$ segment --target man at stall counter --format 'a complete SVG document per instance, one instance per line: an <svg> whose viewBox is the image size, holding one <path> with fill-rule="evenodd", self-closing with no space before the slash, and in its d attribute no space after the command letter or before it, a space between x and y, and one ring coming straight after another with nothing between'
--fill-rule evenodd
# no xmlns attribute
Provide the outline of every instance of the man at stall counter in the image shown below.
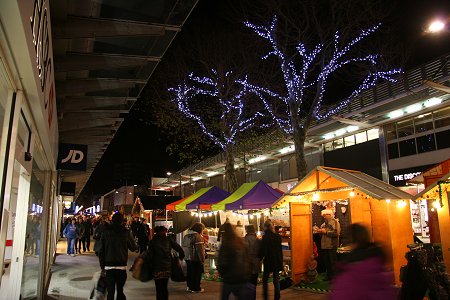
<svg viewBox="0 0 450 300"><path fill-rule="evenodd" d="M338 221L333 217L333 213L331 209L325 209L321 211L321 214L325 220L317 232L322 234L321 241L321 252L323 256L323 260L325 264L327 275L326 280L330 280L333 278L334 274L335 263L337 258L337 249L339 245L339 241L340 225Z"/></svg>

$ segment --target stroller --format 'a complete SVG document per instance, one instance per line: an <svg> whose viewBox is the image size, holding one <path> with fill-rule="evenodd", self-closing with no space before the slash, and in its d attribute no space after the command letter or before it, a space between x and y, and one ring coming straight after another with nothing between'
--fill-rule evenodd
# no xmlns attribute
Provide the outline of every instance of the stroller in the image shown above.
<svg viewBox="0 0 450 300"><path fill-rule="evenodd" d="M429 299L434 300L445 300L450 299L450 282L449 277L442 259L442 253L441 249L430 244L411 244L407 246L410 250L405 254L408 262L406 266L402 266L400 273L400 278L402 285L399 296L399 300L422 300L428 290Z"/></svg>

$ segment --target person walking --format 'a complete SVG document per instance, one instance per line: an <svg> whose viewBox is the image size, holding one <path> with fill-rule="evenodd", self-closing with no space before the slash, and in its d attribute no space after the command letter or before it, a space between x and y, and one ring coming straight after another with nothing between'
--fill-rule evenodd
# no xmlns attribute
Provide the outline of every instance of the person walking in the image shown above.
<svg viewBox="0 0 450 300"><path fill-rule="evenodd" d="M335 265L337 258L337 250L339 242L339 236L340 226L337 220L333 218L333 213L331 209L325 209L321 211L321 214L325 220L317 232L321 234L321 252L323 260L325 264L326 270L327 275L326 280L332 280L335 272L334 271Z"/></svg>
<svg viewBox="0 0 450 300"><path fill-rule="evenodd" d="M262 281L263 285L263 294L264 300L268 300L268 279L271 272L273 275L274 297L275 300L280 299L280 294L279 273L283 268L282 240L280 235L277 233L275 233L273 224L269 220L264 223L264 234L262 238L260 252L259 256L263 263L264 268Z"/></svg>
<svg viewBox="0 0 450 300"><path fill-rule="evenodd" d="M257 238L255 228L253 224L246 226L246 231L247 233L244 239L246 247L248 257L249 265L249 278L248 282L252 285L250 287L252 292L247 294L247 299L251 299L256 300L256 285L257 287L259 273L261 272L261 261L259 255L260 250L261 246L261 240Z"/></svg>
<svg viewBox="0 0 450 300"><path fill-rule="evenodd" d="M117 290L117 300L126 299L123 288L127 278L127 272L128 250L137 251L138 247L135 242L130 231L128 230L122 225L124 218L121 213L115 213L112 218L112 224L104 229L101 239L99 254L99 260L100 266L106 277L107 299L110 300L114 300L115 293Z"/></svg>
<svg viewBox="0 0 450 300"><path fill-rule="evenodd" d="M204 241L201 234L205 226L201 223L194 223L186 235L183 237L182 246L185 253L185 259L187 266L187 291L190 292L202 293L204 290L201 286L201 278L204 271L204 266L205 254L206 256Z"/></svg>
<svg viewBox="0 0 450 300"><path fill-rule="evenodd" d="M178 252L178 257L181 261L185 256L182 247L177 243L167 236L167 228L163 226L155 226L155 234L153 238L149 243L148 248L152 258L153 272L156 291L156 300L168 300L169 296L168 291L168 281L170 277L171 271L172 249Z"/></svg>
<svg viewBox="0 0 450 300"><path fill-rule="evenodd" d="M70 223L67 224L63 231L63 237L64 235L67 239L67 255L75 256L74 248L76 239L79 235L79 233L78 229L76 225L76 220L72 219Z"/></svg>
<svg viewBox="0 0 450 300"><path fill-rule="evenodd" d="M78 229L79 233L79 234L76 240L75 241L75 253L81 254L81 248L82 242L84 238L84 227L81 216L76 221L76 223L75 223Z"/></svg>
<svg viewBox="0 0 450 300"><path fill-rule="evenodd" d="M144 218L142 218L138 228L137 235L139 247L139 252L142 253L147 249L147 246L149 241L150 229Z"/></svg>
<svg viewBox="0 0 450 300"><path fill-rule="evenodd" d="M106 217L102 217L97 225L94 230L94 234L93 237L95 242L94 245L94 251L97 256L100 250L101 241L101 237L104 230L108 225L107 219Z"/></svg>
<svg viewBox="0 0 450 300"><path fill-rule="evenodd" d="M82 221L84 231L82 240L83 252L90 251L90 243L91 237L93 233L93 228L91 220L85 216L83 216L83 223Z"/></svg>
<svg viewBox="0 0 450 300"><path fill-rule="evenodd" d="M392 300L397 299L395 289L392 284L393 273L387 271L386 264L386 258L383 251L380 246L372 243L369 231L366 226L359 223L355 223L350 226L350 230L352 242L351 247L351 252L344 257L343 260L336 264L336 275L332 282L332 291L330 295L330 300L348 300L365 299L370 300L381 299Z"/></svg>
<svg viewBox="0 0 450 300"><path fill-rule="evenodd" d="M232 294L239 300L247 300L245 287L249 277L249 267L247 253L244 241L236 232L230 223L225 223L223 228L222 241L219 251L217 265L217 269L223 281L221 296L221 300L228 300L230 295Z"/></svg>

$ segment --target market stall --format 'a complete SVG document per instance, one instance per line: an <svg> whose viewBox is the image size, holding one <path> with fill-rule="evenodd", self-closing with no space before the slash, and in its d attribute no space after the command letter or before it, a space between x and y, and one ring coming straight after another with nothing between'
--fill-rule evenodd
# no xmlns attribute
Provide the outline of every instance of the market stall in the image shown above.
<svg viewBox="0 0 450 300"><path fill-rule="evenodd" d="M438 226L438 230L439 236L437 240L440 240L444 261L447 271L450 270L450 217L449 200L450 178L450 172L449 172L431 184L425 189L414 197L413 201L420 201L424 200L432 202L432 206L431 210L437 212Z"/></svg>
<svg viewBox="0 0 450 300"><path fill-rule="evenodd" d="M314 203L321 203L335 212L338 204L347 207L341 211L348 213L350 223L363 223L368 227L375 242L380 242L383 246L388 258L388 265L395 274L395 283L399 284L400 267L406 264L405 253L407 249L407 245L413 242L413 236L409 206L410 195L382 181L361 172L319 166L306 175L298 184L275 203L274 208L289 210L291 231L291 251L296 254L292 256L291 266L293 280L298 282L303 279L307 271L307 263L313 252L313 214L312 210Z"/></svg>
<svg viewBox="0 0 450 300"><path fill-rule="evenodd" d="M206 204L217 203L225 198L231 194L215 186L210 186L212 187L207 187L203 188L186 198L181 202L175 206L175 211L180 211L190 209L199 209L200 204Z"/></svg>

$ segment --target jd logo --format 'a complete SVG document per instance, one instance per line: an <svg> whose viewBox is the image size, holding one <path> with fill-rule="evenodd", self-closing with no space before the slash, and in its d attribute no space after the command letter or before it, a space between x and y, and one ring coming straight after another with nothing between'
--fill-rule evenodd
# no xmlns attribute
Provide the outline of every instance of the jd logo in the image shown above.
<svg viewBox="0 0 450 300"><path fill-rule="evenodd" d="M82 161L84 157L84 153L82 151L76 150L70 150L68 156L61 161L61 163L65 163L69 161L70 159L70 163L76 164L81 162Z"/></svg>
<svg viewBox="0 0 450 300"><path fill-rule="evenodd" d="M87 145L73 144L68 144L62 143L59 145L58 164L57 168L63 170L76 170L85 171L87 166L87 152L88 148Z"/></svg>

